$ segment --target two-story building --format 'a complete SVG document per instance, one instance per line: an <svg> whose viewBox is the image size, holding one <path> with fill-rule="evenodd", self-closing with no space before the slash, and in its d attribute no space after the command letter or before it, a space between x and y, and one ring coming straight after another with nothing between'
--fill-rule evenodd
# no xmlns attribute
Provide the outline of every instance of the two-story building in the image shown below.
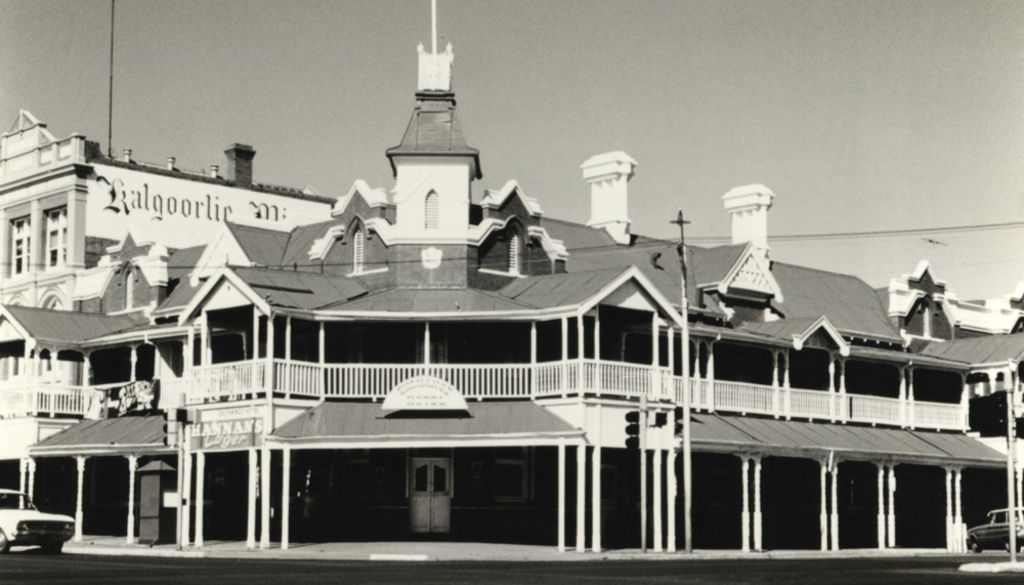
<svg viewBox="0 0 1024 585"><path fill-rule="evenodd" d="M957 301L925 264L880 292L856 277L784 263L769 254L768 213L775 195L764 185L737 187L722 197L733 224L731 245L685 248L685 288L679 243L632 234L628 184L638 163L623 152L602 153L582 163L582 175L590 190L590 218L585 224L548 217L514 180L474 196L473 183L482 179L481 156L464 138L451 85L452 49L420 53L420 78L413 111L401 143L385 152L396 179L390 190L357 181L338 199L251 183L251 147L229 147L229 173L201 176L101 156L81 136L57 141L26 112L0 140L0 213L5 277L0 282L1 434L18 438L0 462L0 481L21 486L55 509L75 513L81 533L137 534L137 468L156 460L175 470L178 489L162 504L177 509L181 543L202 548L207 540L244 540L254 549L300 541L428 538L539 543L581 551L649 544L655 551L694 547L752 550L914 546L962 549L964 526L1006 501L1002 454L967 433L968 398L995 388L1017 387L1024 344L1020 294L998 307Z"/></svg>

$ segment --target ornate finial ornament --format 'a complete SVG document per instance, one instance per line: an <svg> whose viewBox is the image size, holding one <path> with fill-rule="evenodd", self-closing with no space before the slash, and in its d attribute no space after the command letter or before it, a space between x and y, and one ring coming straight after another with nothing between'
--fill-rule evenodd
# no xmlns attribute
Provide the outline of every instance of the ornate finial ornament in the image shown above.
<svg viewBox="0 0 1024 585"><path fill-rule="evenodd" d="M451 91L451 71L453 60L453 52L451 43L447 44L445 51L441 53L437 53L436 0L432 0L431 4L432 44L432 51L427 54L422 43L418 45L419 64L418 91L440 91L447 92Z"/></svg>

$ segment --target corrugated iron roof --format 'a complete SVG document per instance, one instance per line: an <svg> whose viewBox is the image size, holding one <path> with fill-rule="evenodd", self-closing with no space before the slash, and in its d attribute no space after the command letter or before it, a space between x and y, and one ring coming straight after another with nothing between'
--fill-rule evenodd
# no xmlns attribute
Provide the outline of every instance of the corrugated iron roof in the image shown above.
<svg viewBox="0 0 1024 585"><path fill-rule="evenodd" d="M366 294L366 289L354 279L339 276L321 275L316 273L258 268L236 267L231 270L250 287L272 305L289 308L306 309L322 308Z"/></svg>
<svg viewBox="0 0 1024 585"><path fill-rule="evenodd" d="M68 345L77 345L91 339L148 325L148 318L138 312L114 316L105 314L43 309L21 306L6 306L6 310L34 339L41 342Z"/></svg>
<svg viewBox="0 0 1024 585"><path fill-rule="evenodd" d="M996 335L959 339L941 342L933 341L923 348L921 354L947 359L956 360L973 364L984 364L1012 360L1016 361L1024 358L1024 332L1005 335Z"/></svg>
<svg viewBox="0 0 1024 585"><path fill-rule="evenodd" d="M781 304L787 318L827 316L834 326L844 334L857 335L901 342L900 337L889 322L886 310L881 304L875 291L858 277L773 261L772 273L782 289L785 301Z"/></svg>
<svg viewBox="0 0 1024 585"><path fill-rule="evenodd" d="M695 448L705 447L722 448L733 451L749 450L778 455L826 456L831 452L843 459L889 459L919 461L961 462L994 467L1005 464L1005 457L976 439L964 434L944 433L794 421L785 421L745 416L725 416L710 414L693 414L692 438Z"/></svg>
<svg viewBox="0 0 1024 585"><path fill-rule="evenodd" d="M250 261L261 266L281 266L283 254L291 234L285 232L227 222L228 228L246 254Z"/></svg>
<svg viewBox="0 0 1024 585"><path fill-rule="evenodd" d="M29 451L40 450L53 450L70 451L76 448L110 447L114 449L121 446L151 446L156 448L163 447L165 438L163 417L159 415L133 416L95 420L84 420L31 446Z"/></svg>
<svg viewBox="0 0 1024 585"><path fill-rule="evenodd" d="M534 307L502 296L492 292L472 289L392 289L372 294L349 301L340 302L324 308L350 311L439 312L451 312L460 311L473 312L519 310L529 309Z"/></svg>
<svg viewBox="0 0 1024 585"><path fill-rule="evenodd" d="M479 162L479 151L467 145L456 112L454 94L441 92L420 92L416 94L417 102L401 143L397 146L387 149L386 154L394 167L394 156L413 155L468 156L473 158L474 166L472 173L474 178L478 179L482 177Z"/></svg>
<svg viewBox="0 0 1024 585"><path fill-rule="evenodd" d="M539 276L514 280L499 291L504 296L533 307L546 308L577 304L591 298L623 273L624 268L613 268L596 271L567 273Z"/></svg>
<svg viewBox="0 0 1024 585"><path fill-rule="evenodd" d="M329 402L316 406L279 427L273 434L278 437L292 439L342 437L369 437L378 438L408 435L423 436L461 436L535 433L539 434L570 433L578 430L565 421L542 407L528 401L470 402L467 414L447 413L432 415L425 411L422 416L399 412L390 414L382 410L378 403Z"/></svg>

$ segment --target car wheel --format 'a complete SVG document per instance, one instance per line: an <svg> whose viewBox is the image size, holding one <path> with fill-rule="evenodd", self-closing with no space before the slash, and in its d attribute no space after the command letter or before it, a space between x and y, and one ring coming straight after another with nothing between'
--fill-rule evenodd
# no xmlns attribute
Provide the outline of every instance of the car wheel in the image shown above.
<svg viewBox="0 0 1024 585"><path fill-rule="evenodd" d="M981 553L983 550L983 548L977 540L972 537L969 541L968 545L971 551L975 553Z"/></svg>
<svg viewBox="0 0 1024 585"><path fill-rule="evenodd" d="M42 549L44 553L49 554L60 554L63 546L63 542L55 542L53 543L49 543L42 545Z"/></svg>
<svg viewBox="0 0 1024 585"><path fill-rule="evenodd" d="M2 529L0 532L0 554L4 554L8 552L10 547L10 543Z"/></svg>

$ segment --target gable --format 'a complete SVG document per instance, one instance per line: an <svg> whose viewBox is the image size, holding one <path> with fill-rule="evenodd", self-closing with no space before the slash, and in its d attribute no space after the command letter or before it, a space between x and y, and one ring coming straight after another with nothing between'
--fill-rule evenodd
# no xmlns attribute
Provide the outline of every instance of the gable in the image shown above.
<svg viewBox="0 0 1024 585"><path fill-rule="evenodd" d="M604 297L598 304L602 305L646 311L657 311L657 305L648 293L640 287L635 280L629 280Z"/></svg>
<svg viewBox="0 0 1024 585"><path fill-rule="evenodd" d="M253 264L242 247L226 224L223 224L217 234L203 252L190 276L191 286L196 286L200 280L207 278L223 267L230 265L241 266L247 266Z"/></svg>
<svg viewBox="0 0 1024 585"><path fill-rule="evenodd" d="M768 262L749 243L742 253L718 285L718 291L720 295L725 296L735 295L748 296L752 293L756 295L771 298L779 302L783 301L782 291L771 272Z"/></svg>
<svg viewBox="0 0 1024 585"><path fill-rule="evenodd" d="M24 333L10 321L9 317L3 316L0 320L0 342L20 341L25 338Z"/></svg>

